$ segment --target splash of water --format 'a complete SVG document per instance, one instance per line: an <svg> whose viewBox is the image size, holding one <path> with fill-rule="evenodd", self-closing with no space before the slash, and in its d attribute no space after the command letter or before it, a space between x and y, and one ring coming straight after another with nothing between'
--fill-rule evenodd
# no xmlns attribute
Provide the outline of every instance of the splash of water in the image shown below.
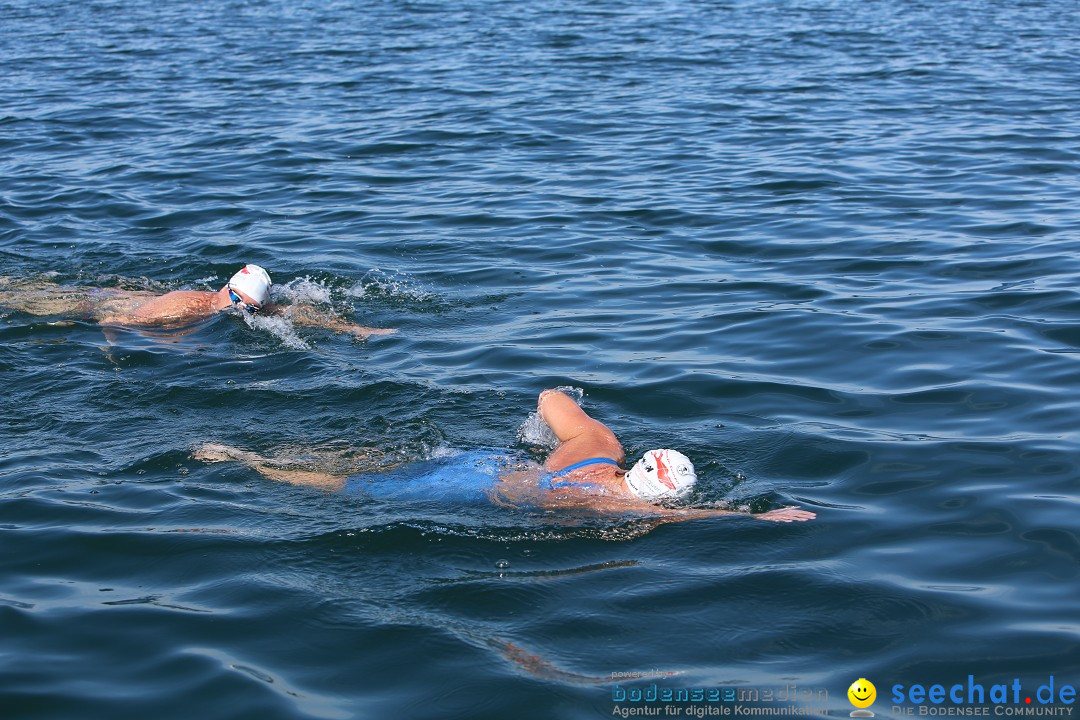
<svg viewBox="0 0 1080 720"><path fill-rule="evenodd" d="M393 274L377 269L372 269L360 281L345 291L346 295L353 298L378 297L394 297L403 298L415 301L425 301L434 298L433 293L413 286L408 278Z"/></svg>
<svg viewBox="0 0 1080 720"><path fill-rule="evenodd" d="M291 349L306 350L311 349L309 344L302 339L296 332L291 322L284 318L275 316L257 315L251 315L245 312L237 311L250 328L261 330L271 334L280 340L282 344Z"/></svg>
<svg viewBox="0 0 1080 720"><path fill-rule="evenodd" d="M553 449L559 444L559 440L548 424L541 418L538 412L532 411L518 429L517 434L518 441L523 444ZM554 389L567 394L581 407L584 397L584 389L570 386L561 386Z"/></svg>
<svg viewBox="0 0 1080 720"><path fill-rule="evenodd" d="M536 411L532 411L516 432L519 443L553 449L558 445L558 439L553 432Z"/></svg>
<svg viewBox="0 0 1080 720"><path fill-rule="evenodd" d="M332 290L324 281L313 280L308 276L294 279L284 284L276 284L272 286L271 293L272 300L276 302L286 300L294 304L330 304L332 300Z"/></svg>
<svg viewBox="0 0 1080 720"><path fill-rule="evenodd" d="M299 305L333 305L333 288L325 281L303 276L284 283L273 284L271 288L271 301L276 304ZM292 321L285 317L266 315L251 316L241 313L248 326L270 333L280 340L287 347L293 349L311 349L310 345L298 334Z"/></svg>

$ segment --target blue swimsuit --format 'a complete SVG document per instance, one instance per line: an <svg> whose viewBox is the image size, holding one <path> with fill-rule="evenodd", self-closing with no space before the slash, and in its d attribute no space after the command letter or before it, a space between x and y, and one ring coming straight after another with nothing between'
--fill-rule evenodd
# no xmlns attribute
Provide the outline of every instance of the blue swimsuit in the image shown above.
<svg viewBox="0 0 1080 720"><path fill-rule="evenodd" d="M368 495L378 499L395 500L417 500L468 503L488 502L488 492L503 474L522 459L492 450L473 450L415 463L385 472L357 474L347 477L345 492ZM619 466L617 462L609 458L596 457L577 462L554 473L543 475L540 487L551 490L568 487L598 487L592 483L580 483L571 481L551 482L580 468L596 464Z"/></svg>
<svg viewBox="0 0 1080 720"><path fill-rule="evenodd" d="M615 460L604 457L593 457L577 462L565 467L558 471L553 473L546 477L546 484L548 488L553 490L557 488L568 487L580 487L587 488L598 487L593 483L582 483L569 481L555 482L551 482L555 479L566 475L575 470L592 465L610 465L618 467L619 465Z"/></svg>
<svg viewBox="0 0 1080 720"><path fill-rule="evenodd" d="M349 476L345 488L346 492L366 494L381 499L404 500L430 500L473 503L487 500L487 492L507 469L513 459L507 454L500 455L490 451L474 450L424 461L388 471L374 474L370 473Z"/></svg>

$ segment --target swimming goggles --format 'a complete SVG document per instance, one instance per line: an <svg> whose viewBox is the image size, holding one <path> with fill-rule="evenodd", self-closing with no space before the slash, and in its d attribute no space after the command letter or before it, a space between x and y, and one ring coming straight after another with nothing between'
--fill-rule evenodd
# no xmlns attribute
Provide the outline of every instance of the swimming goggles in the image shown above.
<svg viewBox="0 0 1080 720"><path fill-rule="evenodd" d="M239 295L232 289L230 284L228 288L231 301L235 304L239 305L250 314L256 314L260 311L261 307L255 304L245 303Z"/></svg>

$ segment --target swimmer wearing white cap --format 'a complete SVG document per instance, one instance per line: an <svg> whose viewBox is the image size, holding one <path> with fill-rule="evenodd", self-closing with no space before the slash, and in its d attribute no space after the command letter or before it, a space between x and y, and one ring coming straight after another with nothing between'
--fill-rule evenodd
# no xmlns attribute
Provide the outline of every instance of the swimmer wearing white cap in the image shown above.
<svg viewBox="0 0 1080 720"><path fill-rule="evenodd" d="M209 317L218 312L233 308L252 315L267 312L271 285L269 274L260 266L248 264L235 273L219 291L180 290L140 299L135 303L130 302L121 304L114 301L104 303L101 321L105 324L128 325L156 325L175 326L195 322Z"/></svg>
<svg viewBox="0 0 1080 720"><path fill-rule="evenodd" d="M208 318L221 311L232 310L250 316L284 316L298 325L317 326L362 337L396 332L391 329L372 328L354 324L327 310L299 304L285 306L271 305L271 279L265 268L248 263L231 276L228 282L218 291L178 290L159 295L144 291L131 291L109 288L57 288L53 290L38 288L24 292L0 290L0 304L37 315L52 315L75 314L90 317L104 325L182 327Z"/></svg>
<svg viewBox="0 0 1080 720"><path fill-rule="evenodd" d="M659 515L666 521L737 514L731 511L670 506L670 502L686 497L695 485L697 477L693 464L687 456L675 450L665 449L649 450L628 471L621 468L626 458L621 444L606 425L588 416L574 400L561 391L550 389L540 393L537 412L558 438L559 444L543 465L551 474L551 491L565 499L567 505L583 505L614 511L640 511L644 514ZM815 513L797 508L787 507L751 516L757 519L781 522L805 521L816 517Z"/></svg>
<svg viewBox="0 0 1080 720"><path fill-rule="evenodd" d="M497 504L518 507L541 507L553 509L583 509L613 514L639 516L654 524L720 516L747 515L727 510L679 506L672 502L687 497L697 480L692 462L684 454L668 449L648 451L630 470L623 470L624 450L610 429L587 415L569 396L558 390L547 390L539 395L538 412L560 441L543 466L519 467L488 476L487 498ZM272 458L216 443L206 443L195 449L194 458L207 462L240 461L272 480L334 491L346 489L351 477L338 471L320 471L317 450L304 452L304 469L296 468L296 457ZM815 513L791 506L749 516L757 519L779 522L807 521L816 517ZM448 486L458 476L467 477L475 461L471 454L464 466L444 476ZM362 458L380 458L384 453L367 448L358 455ZM366 472L376 478L381 471L376 462ZM327 458L325 467L340 465L340 459Z"/></svg>
<svg viewBox="0 0 1080 720"><path fill-rule="evenodd" d="M258 265L247 264L232 276L224 289L228 291L230 302L253 314L258 313L262 307L268 304L270 297L271 280L267 271Z"/></svg>
<svg viewBox="0 0 1080 720"><path fill-rule="evenodd" d="M224 286L216 292L183 290L169 292L149 300L125 316L110 319L114 321L125 321L132 324L154 324L181 321L193 321L210 316L214 313L234 308L251 315L269 311L268 305L270 297L271 279L266 270L258 265L247 264L234 274Z"/></svg>

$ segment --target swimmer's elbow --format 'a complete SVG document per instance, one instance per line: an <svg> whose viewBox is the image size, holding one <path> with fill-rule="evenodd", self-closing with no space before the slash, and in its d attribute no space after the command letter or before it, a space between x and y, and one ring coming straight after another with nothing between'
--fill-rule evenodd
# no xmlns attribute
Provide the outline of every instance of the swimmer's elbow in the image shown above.
<svg viewBox="0 0 1080 720"><path fill-rule="evenodd" d="M600 424L588 416L571 398L561 391L553 390L548 390L540 395L538 403L538 412L540 416L562 442L578 437L591 428Z"/></svg>

